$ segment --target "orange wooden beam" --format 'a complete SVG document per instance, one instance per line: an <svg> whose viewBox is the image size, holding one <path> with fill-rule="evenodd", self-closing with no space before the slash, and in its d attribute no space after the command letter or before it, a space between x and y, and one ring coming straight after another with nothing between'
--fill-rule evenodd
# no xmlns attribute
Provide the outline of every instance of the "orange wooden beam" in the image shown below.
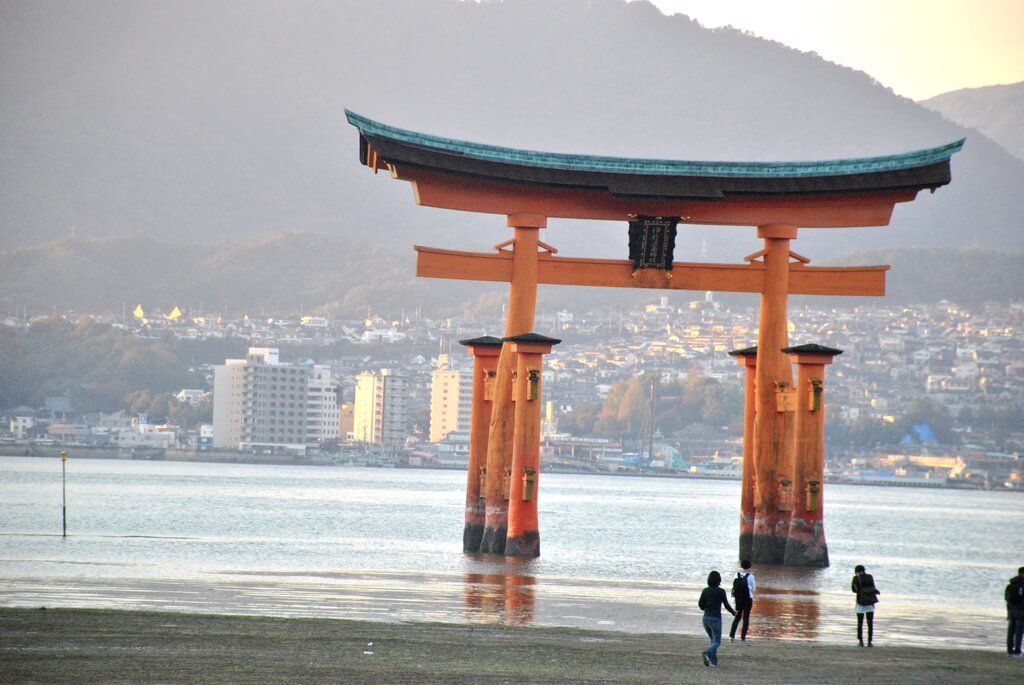
<svg viewBox="0 0 1024 685"><path fill-rule="evenodd" d="M499 182L467 176L454 176L415 167L391 167L393 177L412 182L416 202L420 205L482 213L501 214L530 213L548 217L625 221L635 214L682 217L685 223L705 225L733 225L754 226L777 223L810 228L884 226L889 224L895 203L911 201L917 196L917 190L851 193L844 195L825 194L782 197L764 196L738 196L715 200L673 200L614 196L599 190Z"/></svg>
<svg viewBox="0 0 1024 685"><path fill-rule="evenodd" d="M763 290L765 267L764 263L730 264L675 262L671 277L661 270L643 269L634 276L631 262L623 260L559 257L543 252L538 257L538 284L563 285L759 293ZM885 273L890 266L810 267L797 262L790 264L788 293L806 295L880 296L885 295ZM416 275L420 277L499 282L512 282L512 253L477 253L416 246L417 256Z"/></svg>

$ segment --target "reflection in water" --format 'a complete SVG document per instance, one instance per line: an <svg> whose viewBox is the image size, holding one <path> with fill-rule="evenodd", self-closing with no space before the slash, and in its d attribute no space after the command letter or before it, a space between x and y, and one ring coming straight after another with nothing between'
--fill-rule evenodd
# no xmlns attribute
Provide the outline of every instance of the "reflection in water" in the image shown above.
<svg viewBox="0 0 1024 685"><path fill-rule="evenodd" d="M822 599L817 588L819 574L815 570L778 567L762 567L756 600L751 618L752 634L762 637L815 640L820 637L820 619L822 608ZM471 555L476 561L491 561L496 572L472 572L464 574L464 619L470 621L511 625L532 625L535 617L537 580L535 576L521 572L521 567L529 565L531 561L480 555ZM652 595L648 600L655 604L664 599ZM561 603L563 607L575 605L563 598ZM556 588L548 588L557 594Z"/></svg>
<svg viewBox="0 0 1024 685"><path fill-rule="evenodd" d="M534 622L535 592L534 587L536 580L533 576L510 572L506 573L466 573L464 577L465 584L464 591L465 610L464 615L466 620L509 625L529 625Z"/></svg>
<svg viewBox="0 0 1024 685"><path fill-rule="evenodd" d="M819 638L820 596L817 587L821 573L816 569L808 569L762 566L758 575L758 587L751 617L752 626L756 625L756 634L763 637L800 639L815 639Z"/></svg>
<svg viewBox="0 0 1024 685"><path fill-rule="evenodd" d="M818 639L819 623L820 608L817 593L801 594L794 594L784 590L777 593L771 588L764 588L758 593L751 616L751 623L756 626L756 632L758 636L778 638Z"/></svg>

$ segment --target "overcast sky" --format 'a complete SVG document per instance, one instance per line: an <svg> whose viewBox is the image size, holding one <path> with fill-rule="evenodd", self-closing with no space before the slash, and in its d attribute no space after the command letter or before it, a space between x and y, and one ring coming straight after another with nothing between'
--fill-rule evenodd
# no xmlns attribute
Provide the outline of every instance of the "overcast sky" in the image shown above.
<svg viewBox="0 0 1024 685"><path fill-rule="evenodd" d="M803 51L812 51L831 61L866 72L901 95L918 100L956 89L1024 81L1024 0L650 0L666 14L685 13L707 27L730 25Z"/></svg>

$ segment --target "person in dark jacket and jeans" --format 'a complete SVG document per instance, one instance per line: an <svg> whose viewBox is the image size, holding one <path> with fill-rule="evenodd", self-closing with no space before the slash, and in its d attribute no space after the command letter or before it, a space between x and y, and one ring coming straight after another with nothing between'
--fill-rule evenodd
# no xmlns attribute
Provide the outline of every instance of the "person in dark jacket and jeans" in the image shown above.
<svg viewBox="0 0 1024 685"><path fill-rule="evenodd" d="M852 580L851 589L856 596L856 610L858 622L857 633L859 646L864 647L863 634L863 624L866 616L868 627L868 647L873 647L873 624L874 606L878 601L879 592L875 586L874 580L871 574L866 573L864 565L856 565L855 570L855 575Z"/></svg>
<svg viewBox="0 0 1024 685"><path fill-rule="evenodd" d="M721 642L722 626L721 607L724 605L731 615L736 613L729 603L726 593L721 587L721 576L719 572L712 570L709 575L707 581L708 587L704 588L699 599L698 606L704 611L703 626L711 641L709 648L700 653L705 666L718 668L717 650Z"/></svg>
<svg viewBox="0 0 1024 685"><path fill-rule="evenodd" d="M1007 604L1008 623L1007 642L1008 656L1022 657L1022 638L1024 638L1024 567L1019 567L1018 575L1010 579L1009 583L1005 590L1004 596Z"/></svg>

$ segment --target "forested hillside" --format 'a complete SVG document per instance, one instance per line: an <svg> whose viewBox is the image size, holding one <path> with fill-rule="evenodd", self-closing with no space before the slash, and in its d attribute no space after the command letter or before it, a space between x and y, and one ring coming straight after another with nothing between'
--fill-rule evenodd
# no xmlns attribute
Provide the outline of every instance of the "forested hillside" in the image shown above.
<svg viewBox="0 0 1024 685"><path fill-rule="evenodd" d="M504 298L503 285L415 278L414 254L410 248L397 254L364 241L307 233L291 233L278 236L218 244L166 243L145 237L92 239L67 239L36 247L0 252L0 312L49 313L55 308L70 307L82 312L118 312L141 303L146 311L169 311L172 307L226 313L295 314L301 311L359 317L371 311L396 315L418 309L434 316L474 311L499 315ZM945 299L969 306L1024 298L1019 274L1024 273L1024 253L1004 253L976 248L893 248L852 253L830 261L851 264L892 264L885 303L927 303ZM541 289L539 305L550 308L626 307L658 296L659 292L545 286ZM677 259L688 259L684 248L677 248ZM680 292L671 297L686 298L694 295Z"/></svg>

